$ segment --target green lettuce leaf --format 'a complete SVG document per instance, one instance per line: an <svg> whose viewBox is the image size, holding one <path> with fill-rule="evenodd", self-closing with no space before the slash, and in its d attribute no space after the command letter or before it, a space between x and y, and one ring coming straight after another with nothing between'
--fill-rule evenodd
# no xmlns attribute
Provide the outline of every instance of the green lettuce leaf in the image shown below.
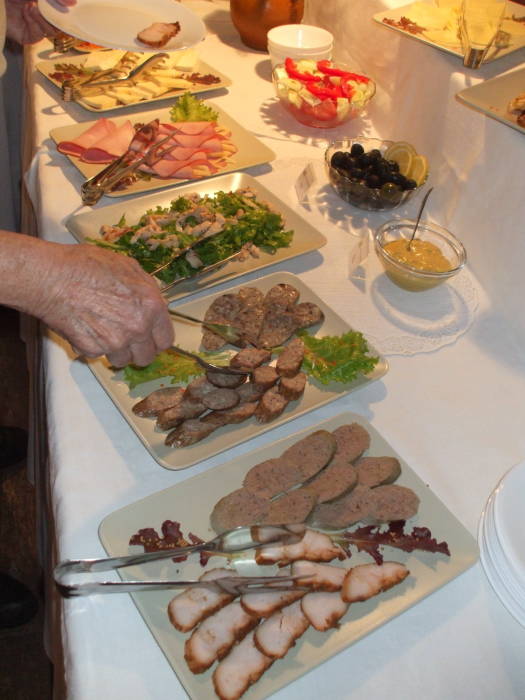
<svg viewBox="0 0 525 700"><path fill-rule="evenodd" d="M204 121L215 122L218 118L218 113L208 106L203 103L204 102L191 94L187 92L180 97L170 111L170 118L173 123L182 122Z"/></svg>
<svg viewBox="0 0 525 700"><path fill-rule="evenodd" d="M305 330L299 333L305 345L305 354L302 367L305 372L325 385L331 382L349 383L356 379L360 374L367 374L373 370L380 358L368 355L369 350L367 342L363 335L356 331L351 331L339 336L326 336L318 338L309 335Z"/></svg>

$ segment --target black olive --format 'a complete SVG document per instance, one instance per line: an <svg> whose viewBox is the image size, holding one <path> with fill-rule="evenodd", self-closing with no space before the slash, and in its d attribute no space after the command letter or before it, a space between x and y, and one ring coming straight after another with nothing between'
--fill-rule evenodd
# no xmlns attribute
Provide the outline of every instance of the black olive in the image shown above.
<svg viewBox="0 0 525 700"><path fill-rule="evenodd" d="M362 145L358 143L355 143L351 145L350 154L353 156L359 156L363 154L364 153L364 149Z"/></svg>
<svg viewBox="0 0 525 700"><path fill-rule="evenodd" d="M365 177L365 173L362 169L358 168L354 168L349 172L350 177L354 180L361 180Z"/></svg>
<svg viewBox="0 0 525 700"><path fill-rule="evenodd" d="M417 183L412 179L406 179L405 185L405 189L407 190L411 190L416 188L417 187Z"/></svg>
<svg viewBox="0 0 525 700"><path fill-rule="evenodd" d="M371 159L375 161L376 161L382 158L382 157L381 153L379 149L372 149L368 154Z"/></svg>
<svg viewBox="0 0 525 700"><path fill-rule="evenodd" d="M372 188L377 188L381 186L381 182L379 177L375 174L369 174L366 178L366 183L367 187Z"/></svg>
<svg viewBox="0 0 525 700"><path fill-rule="evenodd" d="M387 163L392 172L399 172L399 165L396 161L392 160L388 160Z"/></svg>
<svg viewBox="0 0 525 700"><path fill-rule="evenodd" d="M342 166L344 167L345 160L347 154L341 151L336 151L332 156L330 162L331 166L337 168Z"/></svg>

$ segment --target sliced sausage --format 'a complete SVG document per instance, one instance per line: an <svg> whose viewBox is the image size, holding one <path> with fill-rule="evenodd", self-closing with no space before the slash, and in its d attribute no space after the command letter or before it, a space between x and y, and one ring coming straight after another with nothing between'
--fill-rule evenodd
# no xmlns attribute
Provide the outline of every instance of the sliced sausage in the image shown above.
<svg viewBox="0 0 525 700"><path fill-rule="evenodd" d="M208 393L215 390L217 387L208 380L206 376L201 376L194 379L187 385L185 398L186 397L193 400L201 400Z"/></svg>
<svg viewBox="0 0 525 700"><path fill-rule="evenodd" d="M355 467L344 459L338 458L336 455L331 461L328 466L319 473L305 486L316 495L318 504L328 502L341 497L352 489L357 484L357 473Z"/></svg>
<svg viewBox="0 0 525 700"><path fill-rule="evenodd" d="M240 400L239 395L235 389L221 388L216 388L215 390L208 393L202 398L202 402L208 409L215 410L223 410L231 408L239 404Z"/></svg>
<svg viewBox="0 0 525 700"><path fill-rule="evenodd" d="M280 283L280 284L273 286L266 294L264 298L264 305L268 307L273 307L280 306L287 309L295 305L299 298L299 291L291 285L284 283Z"/></svg>
<svg viewBox="0 0 525 700"><path fill-rule="evenodd" d="M389 484L395 481L399 477L401 470L400 461L393 457L366 457L358 460L355 464L359 483L372 488L385 484Z"/></svg>
<svg viewBox="0 0 525 700"><path fill-rule="evenodd" d="M284 344L296 330L296 323L292 313L281 307L272 307L267 310L265 314L262 326L258 339L258 346L264 348L273 348Z"/></svg>
<svg viewBox="0 0 525 700"><path fill-rule="evenodd" d="M204 320L211 323L220 323L231 324L241 307L241 303L236 294L224 294L214 300L206 312ZM204 327L202 343L203 347L208 350L217 350L223 347L226 343L225 339Z"/></svg>
<svg viewBox="0 0 525 700"><path fill-rule="evenodd" d="M317 304L310 302L302 302L292 307L292 311L296 325L298 329L310 327L318 323L321 323L324 319L324 314Z"/></svg>
<svg viewBox="0 0 525 700"><path fill-rule="evenodd" d="M305 489L297 489L284 494L278 499L271 502L268 511L261 519L259 523L263 525L272 525L285 524L304 523L314 508L316 502L315 495Z"/></svg>
<svg viewBox="0 0 525 700"><path fill-rule="evenodd" d="M278 386L274 386L267 390L259 401L255 414L256 417L259 422L269 422L277 418L284 410L289 401L279 392Z"/></svg>
<svg viewBox="0 0 525 700"><path fill-rule="evenodd" d="M307 376L304 372L300 372L292 377L282 377L279 384L279 390L282 395L290 401L298 400L303 394L306 388Z"/></svg>
<svg viewBox="0 0 525 700"><path fill-rule="evenodd" d="M391 522L399 520L407 520L415 515L418 511L420 499L412 489L397 485L385 485L376 487L372 490L373 496L372 506L366 522L379 523Z"/></svg>
<svg viewBox="0 0 525 700"><path fill-rule="evenodd" d="M257 402L261 398L265 391L264 387L262 387L250 381L237 388L237 392L240 398L240 402L243 403Z"/></svg>
<svg viewBox="0 0 525 700"><path fill-rule="evenodd" d="M210 383L219 388L236 388L242 385L246 380L246 375L236 374L228 374L217 372L206 372L206 378Z"/></svg>
<svg viewBox="0 0 525 700"><path fill-rule="evenodd" d="M252 492L263 498L271 498L301 483L302 477L300 470L293 463L281 457L266 460L256 465L249 470L243 481L243 486Z"/></svg>
<svg viewBox="0 0 525 700"><path fill-rule="evenodd" d="M303 361L305 347L303 341L299 338L294 338L284 349L277 359L276 368L279 375L285 377L294 377L299 371Z"/></svg>
<svg viewBox="0 0 525 700"><path fill-rule="evenodd" d="M243 309L248 308L256 307L262 305L264 300L264 295L258 288L254 287L247 287L249 286L240 288L237 294L238 298L241 303Z"/></svg>
<svg viewBox="0 0 525 700"><path fill-rule="evenodd" d="M160 412L180 403L184 394L184 389L181 387L166 387L154 391L132 407L132 411L137 415L143 417L156 417Z"/></svg>
<svg viewBox="0 0 525 700"><path fill-rule="evenodd" d="M230 359L230 367L238 369L243 369L252 370L266 362L269 362L271 358L271 354L268 350L256 348L244 348Z"/></svg>
<svg viewBox="0 0 525 700"><path fill-rule="evenodd" d="M234 528L240 526L247 526L256 524L262 518L266 515L269 505L269 501L254 494L244 488L236 490L219 500L215 506L210 517L211 526L215 532L220 533Z"/></svg>
<svg viewBox="0 0 525 700"><path fill-rule="evenodd" d="M337 444L333 435L329 432L325 430L318 430L299 441L287 449L281 456L291 461L300 469L304 480L311 478L330 462L335 452Z"/></svg>
<svg viewBox="0 0 525 700"><path fill-rule="evenodd" d="M168 430L174 428L187 419L196 418L206 411L206 407L201 401L188 398L184 396L180 404L160 412L157 417L157 427L162 430Z"/></svg>
<svg viewBox="0 0 525 700"><path fill-rule="evenodd" d="M342 529L367 518L371 511L373 499L373 490L362 485L358 485L348 494L342 498L332 503L327 503L319 505L315 508L311 519L314 524L320 527L330 529Z"/></svg>
<svg viewBox="0 0 525 700"><path fill-rule="evenodd" d="M341 426L334 430L333 434L337 442L337 455L344 457L350 462L352 462L363 454L362 453L370 447L370 436L368 432L365 428L357 423L354 423Z"/></svg>
<svg viewBox="0 0 525 700"><path fill-rule="evenodd" d="M279 378L277 371L272 365L262 365L254 369L251 375L251 381L260 387L264 390L271 388L275 384Z"/></svg>
<svg viewBox="0 0 525 700"><path fill-rule="evenodd" d="M166 446L181 447L186 447L194 444L202 440L213 432L217 427L210 423L204 423L197 418L185 420L167 435L165 442Z"/></svg>

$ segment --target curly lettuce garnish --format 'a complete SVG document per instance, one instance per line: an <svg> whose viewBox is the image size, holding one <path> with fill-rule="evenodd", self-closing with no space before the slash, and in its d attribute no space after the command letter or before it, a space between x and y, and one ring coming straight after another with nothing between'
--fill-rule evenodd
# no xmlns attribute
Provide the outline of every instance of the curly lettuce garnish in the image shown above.
<svg viewBox="0 0 525 700"><path fill-rule="evenodd" d="M368 344L362 333L355 331L349 331L339 336L326 336L318 338L309 335L305 330L298 334L305 344L305 355L303 361L303 371L325 385L331 382L349 383L356 379L360 374L367 374L373 370L380 358L369 355Z"/></svg>
<svg viewBox="0 0 525 700"><path fill-rule="evenodd" d="M203 103L204 102L191 94L187 92L180 97L170 111L170 118L173 123L182 122L204 121L215 122L218 118L218 113L208 106Z"/></svg>

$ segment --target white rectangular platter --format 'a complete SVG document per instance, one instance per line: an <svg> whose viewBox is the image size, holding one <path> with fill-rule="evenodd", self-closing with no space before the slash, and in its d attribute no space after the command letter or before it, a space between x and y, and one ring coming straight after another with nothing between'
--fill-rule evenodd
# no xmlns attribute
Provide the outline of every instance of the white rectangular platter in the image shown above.
<svg viewBox="0 0 525 700"><path fill-rule="evenodd" d="M109 110L103 109L96 109L81 98L75 102L90 112L99 113L122 109L130 106L141 105L147 105L168 99L173 99L186 92L198 94L224 88L232 84L230 79L206 63L198 59L186 69L183 58L179 70L189 74L195 72L204 75L211 74L219 78L219 82L208 85L195 83L187 87L171 90L155 98L138 100L134 102L112 106ZM54 85L60 89L62 83L53 76L57 71L57 64L70 64L74 66L83 66L87 68L104 70L113 67L123 55L124 51L112 50L91 52L80 56L75 56L40 62L36 64L37 70ZM148 54L143 54L143 61L148 60Z"/></svg>
<svg viewBox="0 0 525 700"><path fill-rule="evenodd" d="M154 419L135 416L131 407L151 392L170 383L169 377L141 384L131 391L123 378L123 372L113 370L104 359L89 361L89 366L110 397L146 448L158 463L168 469L181 469L191 466L274 428L364 386L384 375L388 368L387 361L380 357L379 361L373 371L367 376L362 375L349 384L334 383L323 385L309 378L304 395L297 401L291 402L277 419L269 423L260 423L253 417L243 423L220 428L205 439L191 446L183 448L167 447L164 442L168 432L156 430ZM339 335L350 330L348 324L336 314L296 276L289 273L274 273L254 282L250 282L250 286L255 286L265 293L274 285L284 283L293 285L300 293L300 301L310 301L316 303L322 310L325 316L323 323L315 329L315 336ZM202 332L200 325L178 320L174 322L177 343L184 349L199 350ZM213 300L221 294L215 293L178 306L176 310L201 319ZM228 289L228 293L235 293L242 285ZM371 347L370 354L378 357L377 352Z"/></svg>
<svg viewBox="0 0 525 700"><path fill-rule="evenodd" d="M275 153L213 103L206 103L218 113L218 125L232 133L229 139L237 148L237 152L231 156L227 166L222 170L221 174L232 172L269 162L275 159ZM195 183L200 180L185 180L177 179L152 177L148 180L144 179L137 180L124 189L107 193L108 197L120 197L137 194L190 182ZM61 141L72 141L95 123L94 121L75 124L51 130L50 136L57 145ZM136 114L131 117L117 117L113 120L117 127L122 125L127 119L131 119L132 123L144 124L158 118L163 123L170 123L170 109L165 109ZM77 158L69 156L64 156L79 170L86 179L94 176L107 166L105 165L84 163Z"/></svg>
<svg viewBox="0 0 525 700"><path fill-rule="evenodd" d="M483 63L487 63L521 49L525 46L525 25L522 20L525 16L525 7L513 2L507 2L504 18L501 25L501 31L509 34L508 39L500 45L494 44L489 51ZM456 41L446 44L431 40L423 33L414 34L399 27L387 24L382 20L386 19L400 21L403 17L414 21L411 15L411 9L414 4L421 6L423 3L411 3L397 8L388 8L373 15L373 19L384 27L391 29L411 38L450 54L463 58L463 52L459 35ZM437 3L430 2L430 6Z"/></svg>
<svg viewBox="0 0 525 700"><path fill-rule="evenodd" d="M507 108L509 102L520 94L525 94L525 67L512 71L495 77L463 90L456 94L458 100L468 106L472 107L518 131L525 134L525 128L518 124L516 115L510 114Z"/></svg>
<svg viewBox="0 0 525 700"><path fill-rule="evenodd" d="M475 540L401 457L363 417L352 413L343 413L323 422L252 452L123 508L107 516L100 525L99 536L109 556L118 556L140 548L129 547L129 538L141 528L152 527L158 531L165 520L179 521L186 536L190 531L205 540L213 536L209 523L209 516L216 502L223 496L239 487L246 472L254 465L264 460L279 456L289 446L318 429L332 431L342 425L357 421L371 434L371 445L366 454L398 457L403 472L396 483L412 488L421 499L418 515L406 524L405 532L415 526L427 526L439 543L444 540L448 543L451 556L417 551L410 553L387 547L382 549L385 560L402 562L409 569L410 575L402 584L365 602L351 605L339 628L322 634L310 627L285 658L276 661L257 683L250 688L243 697L247 700L262 700L354 643L403 612L465 571L477 561L478 551ZM175 630L169 622L166 609L174 593L167 591L137 593L132 596L147 625L192 700L211 699L215 697L211 678L213 669L199 675L191 674L184 660L184 643L187 636ZM178 578L189 580L199 577L203 571L196 556L183 563L159 562L121 570L121 576L126 579L159 579ZM243 576L275 573L275 567L258 567L245 555L237 569ZM336 564L348 567L373 562L370 556L353 551L351 559ZM210 560L207 569L225 565L225 559L215 557Z"/></svg>
<svg viewBox="0 0 525 700"><path fill-rule="evenodd" d="M184 195L195 192L202 196L221 191L229 192L248 187L255 192L259 200L267 202L283 216L285 228L294 230L294 236L289 247L280 248L273 254L261 250L258 257L249 256L245 261L233 261L202 276L181 282L166 292L171 301L176 300L255 270L259 270L291 258L318 250L326 244L325 237L284 202L249 174L237 172L184 185L174 190L163 190L143 197L139 197L84 213L70 216L65 222L66 226L79 243L85 243L88 238L100 239L100 227L105 224L116 224L125 213L127 223L133 224L149 209L153 209L158 206L167 207L172 200Z"/></svg>

